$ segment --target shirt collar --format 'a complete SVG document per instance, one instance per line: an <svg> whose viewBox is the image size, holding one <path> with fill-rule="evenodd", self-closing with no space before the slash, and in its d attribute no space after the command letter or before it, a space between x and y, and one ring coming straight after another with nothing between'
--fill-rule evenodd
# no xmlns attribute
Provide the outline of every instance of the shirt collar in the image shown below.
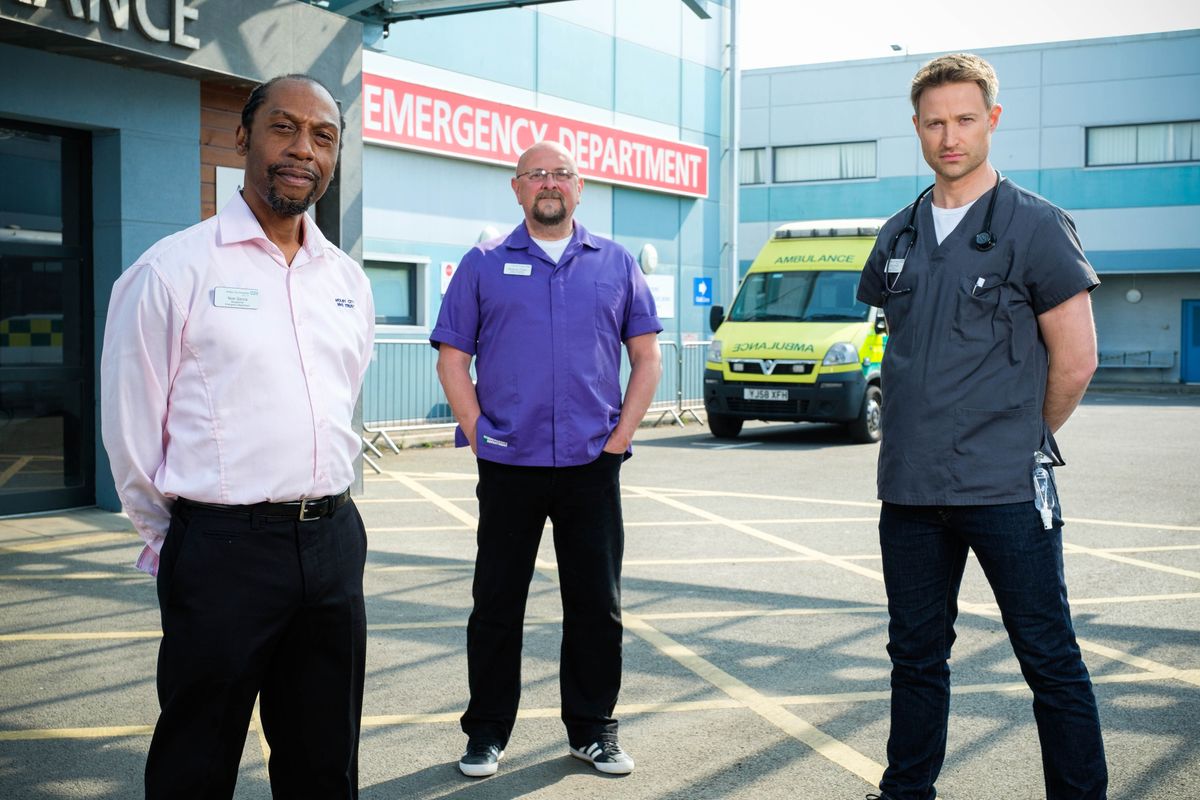
<svg viewBox="0 0 1200 800"><path fill-rule="evenodd" d="M601 241L591 235L581 223L574 221L571 239L564 251L564 256L572 250L573 246L577 243L582 246L595 250L601 249ZM528 250L534 243L525 222L521 222L510 234L505 241L506 246L512 249L523 249Z"/></svg>
<svg viewBox="0 0 1200 800"><path fill-rule="evenodd" d="M275 248L239 190L218 213L219 238L221 245L229 245L252 241L258 242L262 247ZM306 260L318 257L323 254L330 244L318 227L306 213L301 215L301 223L304 227L303 243L301 249L307 256ZM293 259L293 267L298 264Z"/></svg>

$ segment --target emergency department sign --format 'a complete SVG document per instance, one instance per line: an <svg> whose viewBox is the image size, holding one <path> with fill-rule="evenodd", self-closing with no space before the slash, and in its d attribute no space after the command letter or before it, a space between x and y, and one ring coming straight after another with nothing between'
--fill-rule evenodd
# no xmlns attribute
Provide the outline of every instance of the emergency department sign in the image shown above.
<svg viewBox="0 0 1200 800"><path fill-rule="evenodd" d="M647 136L363 72L363 139L367 142L504 165L515 165L521 153L536 142L548 140L562 144L573 155L581 175L588 179L699 198L708 196L708 151L706 147Z"/></svg>
<svg viewBox="0 0 1200 800"><path fill-rule="evenodd" d="M694 278L693 304L697 306L711 306L713 302L712 297L712 279L706 277L702 278Z"/></svg>

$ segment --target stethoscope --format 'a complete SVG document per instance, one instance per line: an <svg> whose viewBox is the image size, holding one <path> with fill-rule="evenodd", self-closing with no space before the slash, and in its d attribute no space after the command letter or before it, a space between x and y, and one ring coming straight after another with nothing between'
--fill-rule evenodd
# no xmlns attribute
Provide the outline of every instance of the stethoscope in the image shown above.
<svg viewBox="0 0 1200 800"><path fill-rule="evenodd" d="M885 294L901 293L908 290L897 290L896 285L906 259L918 235L916 224L917 215L921 202L933 189L935 185L930 185L920 192L914 202L907 223L892 239L885 268ZM997 241L991 230L993 214L1000 184L1004 179L998 169L996 182L987 207L982 229L973 239L972 245L976 251L985 252L993 249ZM900 240L906 234L908 238L903 254L897 259L897 251Z"/></svg>

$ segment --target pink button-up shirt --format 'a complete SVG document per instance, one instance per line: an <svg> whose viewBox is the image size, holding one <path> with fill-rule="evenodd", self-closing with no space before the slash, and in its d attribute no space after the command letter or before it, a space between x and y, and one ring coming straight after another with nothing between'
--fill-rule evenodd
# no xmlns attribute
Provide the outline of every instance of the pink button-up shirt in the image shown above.
<svg viewBox="0 0 1200 800"><path fill-rule="evenodd" d="M372 352L375 310L369 282L359 265L327 241L309 217L303 217L304 243L289 266L239 194L217 216L157 242L115 282L109 306L101 365L102 433L121 503L146 545L137 561L138 568L155 575L174 497L224 504L281 502L340 493L351 483L362 441L350 422Z"/></svg>

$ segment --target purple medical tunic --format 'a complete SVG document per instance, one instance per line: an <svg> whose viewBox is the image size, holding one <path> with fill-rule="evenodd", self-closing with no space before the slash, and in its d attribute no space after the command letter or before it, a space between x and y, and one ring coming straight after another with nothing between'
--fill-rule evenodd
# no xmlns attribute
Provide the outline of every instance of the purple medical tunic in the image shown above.
<svg viewBox="0 0 1200 800"><path fill-rule="evenodd" d="M523 222L506 237L476 245L462 259L445 295L430 341L435 348L444 343L476 357L476 389L482 413L477 426L477 451L480 458L509 465L566 467L594 462L618 421L622 400L620 374L622 342L633 337L662 331L651 293L632 256L620 244L590 234L576 221L573 235L557 265L532 241ZM458 447L468 444L460 429L455 433Z"/></svg>

